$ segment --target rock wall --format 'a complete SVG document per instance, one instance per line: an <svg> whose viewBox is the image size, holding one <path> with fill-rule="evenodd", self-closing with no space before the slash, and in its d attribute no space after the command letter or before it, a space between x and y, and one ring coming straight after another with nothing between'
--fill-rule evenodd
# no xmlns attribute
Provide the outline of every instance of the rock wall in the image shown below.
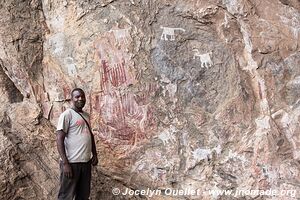
<svg viewBox="0 0 300 200"><path fill-rule="evenodd" d="M55 127L58 117L69 105L70 91L77 86L85 90L87 98L86 110L91 114L91 124L96 138L100 164L93 171L92 199L140 199L146 196L112 196L111 189L118 186L123 192L126 188L137 189L156 188L193 189L201 191L201 195L175 198L182 199L232 199L231 196L213 196L206 192L212 189L222 189L299 190L300 130L299 124L300 106L300 55L299 51L300 5L298 0L188 0L184 1L156 0L111 0L95 1L37 0L27 1L7 0L0 3L1 18L0 23L0 88L2 92L0 110L1 163L0 172L1 181L0 195L12 199L55 199L58 185L58 156L55 145ZM274 196L275 199L300 199L300 193L293 196ZM171 196L155 196L150 199L176 199ZM261 196L256 198L267 199L272 197ZM248 199L256 197L237 197Z"/></svg>

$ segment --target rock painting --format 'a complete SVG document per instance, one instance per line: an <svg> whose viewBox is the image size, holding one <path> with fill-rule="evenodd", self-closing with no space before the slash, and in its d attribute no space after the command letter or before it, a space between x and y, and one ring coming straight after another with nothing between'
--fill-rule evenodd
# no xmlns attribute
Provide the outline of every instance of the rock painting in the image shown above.
<svg viewBox="0 0 300 200"><path fill-rule="evenodd" d="M211 150L209 149L203 149L200 148L196 149L196 150L192 152L193 156L194 159L198 161L207 159L210 155L211 154Z"/></svg>
<svg viewBox="0 0 300 200"><path fill-rule="evenodd" d="M97 58L96 57L99 67L100 77L101 75L100 82L101 90L105 91L109 91L117 88L123 86L127 86L136 82L135 78L135 74L133 72L133 65L130 61L130 55L126 51L127 45L123 44L121 46L117 46L119 42L115 39L114 34L106 34L105 36L97 41L95 45Z"/></svg>
<svg viewBox="0 0 300 200"><path fill-rule="evenodd" d="M77 74L77 72L75 64L71 64L69 65L68 66L68 74L73 77Z"/></svg>
<svg viewBox="0 0 300 200"><path fill-rule="evenodd" d="M141 140L147 138L151 133L150 129L153 122L153 118L151 112L151 106L148 99L155 93L157 87L153 84L145 84L139 87L136 93L127 90L128 86L132 86L137 84L135 68L133 63L130 58L131 56L128 50L131 40L129 32L130 28L114 29L103 34L95 43L95 53L98 66L99 78L96 79L100 81L92 90L91 100L92 104L92 123L96 133L107 148L113 149L118 146L124 154L130 148L135 145Z"/></svg>
<svg viewBox="0 0 300 200"><path fill-rule="evenodd" d="M125 28L127 29L113 29L108 32L112 32L113 33L115 38L118 43L123 43L121 42L127 43L128 41L129 36L130 38L129 32L130 28Z"/></svg>
<svg viewBox="0 0 300 200"><path fill-rule="evenodd" d="M125 61L123 60L119 63L113 64L113 66L111 67L109 66L107 61L103 60L101 65L103 70L102 76L102 80L101 84L102 88L110 87L107 85L109 84L114 87L117 87L123 84L126 84L126 82L129 76L128 71L126 68L125 63Z"/></svg>
<svg viewBox="0 0 300 200"><path fill-rule="evenodd" d="M136 172L144 174L149 178L154 181L159 185L160 184L165 184L167 173L169 171L173 170L174 162L175 164L175 159L155 159L163 157L162 152L158 152L148 151L132 166L132 172Z"/></svg>
<svg viewBox="0 0 300 200"><path fill-rule="evenodd" d="M192 153L193 159L197 161L205 160L211 157L211 154L215 151L217 154L218 155L221 153L222 149L220 145L217 145L219 146L212 148L214 149L209 149L199 148L195 149Z"/></svg>
<svg viewBox="0 0 300 200"><path fill-rule="evenodd" d="M212 52L207 53L203 54L200 54L199 50L197 49L193 49L194 55L193 54L193 59L197 59L199 58L201 62L201 68L207 68L207 69L212 66L213 66L213 63L211 59Z"/></svg>
<svg viewBox="0 0 300 200"><path fill-rule="evenodd" d="M181 31L185 32L185 29L181 28L175 28L165 27L161 27L159 28L163 29L162 35L161 36L161 40L163 40L168 41L166 40L174 41L175 39L175 31Z"/></svg>
<svg viewBox="0 0 300 200"><path fill-rule="evenodd" d="M163 143L163 145L166 145L170 143L174 143L176 142L176 138L174 134L175 134L176 130L175 127L172 126L168 129L166 129L159 134L158 137Z"/></svg>
<svg viewBox="0 0 300 200"><path fill-rule="evenodd" d="M68 74L69 76L74 77L77 75L77 71L76 66L74 63L74 62L73 58L69 57L68 56L65 60L65 65L67 66Z"/></svg>

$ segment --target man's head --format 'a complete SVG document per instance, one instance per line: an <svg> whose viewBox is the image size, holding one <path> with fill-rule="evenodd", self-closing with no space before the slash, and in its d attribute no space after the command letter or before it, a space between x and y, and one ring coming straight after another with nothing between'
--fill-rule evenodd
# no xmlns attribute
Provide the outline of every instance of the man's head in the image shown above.
<svg viewBox="0 0 300 200"><path fill-rule="evenodd" d="M80 110L85 106L86 100L84 91L80 88L76 88L72 90L71 95L71 100L74 108Z"/></svg>

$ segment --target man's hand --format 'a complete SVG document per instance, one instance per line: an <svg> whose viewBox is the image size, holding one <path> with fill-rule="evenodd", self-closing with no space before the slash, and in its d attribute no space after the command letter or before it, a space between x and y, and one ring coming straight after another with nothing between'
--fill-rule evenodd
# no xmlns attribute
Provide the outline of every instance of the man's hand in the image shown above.
<svg viewBox="0 0 300 200"><path fill-rule="evenodd" d="M72 169L69 163L64 163L63 166L63 171L64 175L68 178L72 178L73 174L72 173Z"/></svg>
<svg viewBox="0 0 300 200"><path fill-rule="evenodd" d="M91 160L91 164L94 166L96 166L98 164L98 160L97 155L95 157L94 154Z"/></svg>

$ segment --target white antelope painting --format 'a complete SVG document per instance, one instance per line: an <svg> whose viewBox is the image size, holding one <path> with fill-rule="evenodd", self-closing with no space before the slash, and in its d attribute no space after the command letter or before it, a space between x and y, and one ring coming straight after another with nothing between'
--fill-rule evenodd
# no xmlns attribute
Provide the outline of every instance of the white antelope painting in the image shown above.
<svg viewBox="0 0 300 200"><path fill-rule="evenodd" d="M169 40L168 37L168 36L170 37L170 41L174 41L175 39L175 31L181 31L185 32L185 29L181 28L175 28L165 27L161 27L159 28L163 29L162 35L161 36L161 40L165 40L165 41Z"/></svg>
<svg viewBox="0 0 300 200"><path fill-rule="evenodd" d="M200 58L201 64L201 68L207 68L207 69L212 66L213 66L213 63L211 59L212 53L213 52L209 52L204 54L200 54L199 50L197 49L193 49L194 55L193 54L193 59Z"/></svg>

